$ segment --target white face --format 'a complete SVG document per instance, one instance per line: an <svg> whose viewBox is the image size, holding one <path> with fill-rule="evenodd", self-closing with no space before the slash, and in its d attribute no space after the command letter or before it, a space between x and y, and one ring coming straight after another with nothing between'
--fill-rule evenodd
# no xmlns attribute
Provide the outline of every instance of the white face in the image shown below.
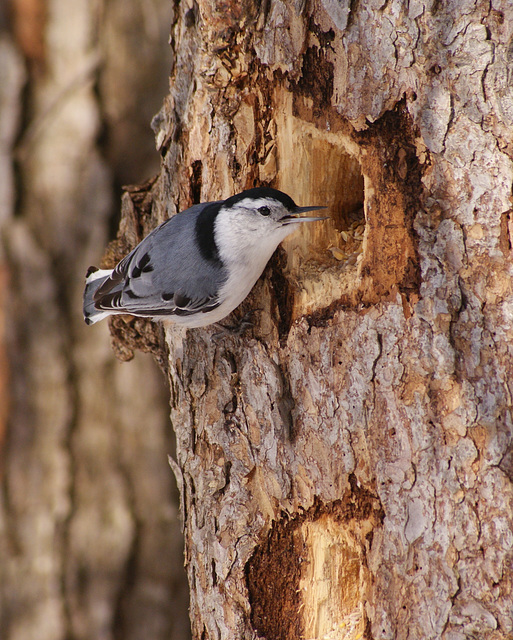
<svg viewBox="0 0 513 640"><path fill-rule="evenodd" d="M238 272L247 270L247 275L257 273L256 280L279 244L284 238L297 228L299 223L289 224L284 224L279 220L290 213L280 202L273 199L264 198L256 200L248 198L240 202L234 207L227 209L221 209L216 219L215 228L215 239L221 259L225 265L229 265Z"/></svg>
<svg viewBox="0 0 513 640"><path fill-rule="evenodd" d="M215 226L216 232L216 243L219 249L221 259L226 263L251 260L259 263L264 260L264 266L280 242L298 226L299 221L289 224L285 224L280 220L290 213L281 202L269 198L253 199L248 198L240 202L234 207L227 209L221 209L217 217Z"/></svg>
<svg viewBox="0 0 513 640"><path fill-rule="evenodd" d="M235 308L247 295L261 274L272 255L282 240L296 229L302 222L314 220L318 218L298 218L288 217L294 214L280 202L272 198L262 198L256 199L246 198L230 208L220 209L215 222L215 240L221 260L228 269L228 279L220 292L220 298L225 301L218 309L221 318Z"/></svg>
<svg viewBox="0 0 513 640"><path fill-rule="evenodd" d="M284 236L281 232L288 226L280 222L284 217L291 213L282 203L276 200L269 198L252 199L248 198L242 200L234 207L226 211L221 210L219 216L230 220L230 223L234 225L239 236L251 235L252 237L265 236L276 231L280 231L282 238L293 230L288 228ZM299 223L299 220L294 226Z"/></svg>
<svg viewBox="0 0 513 640"><path fill-rule="evenodd" d="M299 223L285 224L279 220L291 213L280 202L273 199L264 198L256 200L248 198L239 202L235 207L220 210L215 223L215 239L221 260L229 270L229 278L220 292L220 296L225 302L219 308L225 315L235 308L246 297L279 244L285 237L296 229ZM259 211L263 207L268 208Z"/></svg>

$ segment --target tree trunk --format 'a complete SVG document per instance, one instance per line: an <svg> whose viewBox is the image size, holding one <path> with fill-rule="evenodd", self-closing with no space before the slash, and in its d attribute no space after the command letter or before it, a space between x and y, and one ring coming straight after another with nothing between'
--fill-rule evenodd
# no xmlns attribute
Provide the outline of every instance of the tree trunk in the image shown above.
<svg viewBox="0 0 513 640"><path fill-rule="evenodd" d="M225 197L252 185L269 184L288 192L300 205L327 204L331 221L306 227L285 242L237 315L255 309L254 326L247 334L215 336L219 329L166 329L172 421L177 435L177 458L173 465L181 493L193 636L203 640L263 637L274 640L308 638L434 639L511 638L513 633L512 372L513 307L510 217L513 155L512 8L511 2L333 2L239 2L201 0L178 4L171 40L174 56L171 91L153 125L164 165L156 182L125 197L125 232L141 217L144 231L194 202ZM111 323L122 349L144 344L147 322L117 319Z"/></svg>

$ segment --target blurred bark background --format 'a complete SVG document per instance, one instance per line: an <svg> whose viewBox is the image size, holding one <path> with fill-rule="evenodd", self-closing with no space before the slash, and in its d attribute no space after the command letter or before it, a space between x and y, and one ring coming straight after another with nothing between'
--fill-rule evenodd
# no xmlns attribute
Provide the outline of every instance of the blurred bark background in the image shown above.
<svg viewBox="0 0 513 640"><path fill-rule="evenodd" d="M168 376L176 450L173 466L181 496L193 636L202 640L241 638L357 640L511 638L513 633L513 446L512 427L513 321L511 192L513 175L513 9L509 1L454 0L371 1L185 0L166 8L174 13L162 19L142 1L133 28L138 51L125 56L114 34L127 17L118 3L52 3L17 3L18 11L30 9L37 38L26 38L18 20L1 41L10 62L1 97L11 117L2 120L1 156L6 196L2 331L10 351L2 357L5 417L1 540L10 560L2 565L3 616L11 638L171 637L181 592L176 585L180 540L163 455L172 447L164 409L154 414L158 383L140 361L136 371L112 364L104 329L83 327L78 313L84 266L97 260L108 237L114 184L133 179L141 184L124 192L118 236L103 260L111 265L155 225L194 202L220 198L260 183L282 188L300 204L327 204L331 221L303 229L284 243L236 316L255 308L255 325L244 335L215 336L217 327L187 332L121 316L109 323L117 356L128 360L136 350L152 351ZM153 127L162 162L157 178L142 184L141 162L122 131L138 122L146 102L139 93L153 91L156 61L135 74L133 63L171 22L171 83ZM20 197L13 200L12 151L14 147Z"/></svg>
<svg viewBox="0 0 513 640"><path fill-rule="evenodd" d="M168 42L173 6L165 0L13 0L0 8L0 217L3 239L0 275L0 396L1 485L0 500L0 634L3 640L30 640L144 638L184 640L189 637L188 600L176 487L166 459L174 447L165 379L151 356L138 354L134 362L121 365L112 352L107 324L88 330L80 314L85 268L98 262L119 220L120 185L145 180L158 172L159 160L150 123L167 93L171 56Z"/></svg>

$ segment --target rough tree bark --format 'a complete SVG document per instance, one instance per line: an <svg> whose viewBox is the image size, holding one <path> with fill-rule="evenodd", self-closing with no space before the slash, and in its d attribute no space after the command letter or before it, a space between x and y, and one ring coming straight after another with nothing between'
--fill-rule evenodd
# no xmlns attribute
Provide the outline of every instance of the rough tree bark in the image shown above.
<svg viewBox="0 0 513 640"><path fill-rule="evenodd" d="M175 55L170 93L153 125L164 164L157 181L125 196L122 236L132 241L169 215L198 201L223 197L255 184L269 184L288 192L300 204L329 204L330 224L310 226L285 242L239 313L258 308L256 324L248 335L214 338L217 328L185 332L166 328L172 419L178 442L175 472L181 492L193 635L204 640L262 637L272 640L303 638L445 639L484 638L498 640L512 637L513 531L512 359L511 200L513 143L513 6L505 0L440 2L427 0L271 2L191 0L178 5L170 41ZM154 340L147 322L117 319L111 323L121 351ZM107 262L121 255L114 246Z"/></svg>

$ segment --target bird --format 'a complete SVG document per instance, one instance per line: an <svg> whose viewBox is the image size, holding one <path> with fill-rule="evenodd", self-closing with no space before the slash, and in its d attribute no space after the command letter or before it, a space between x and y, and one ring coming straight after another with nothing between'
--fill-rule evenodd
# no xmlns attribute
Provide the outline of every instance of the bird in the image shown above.
<svg viewBox="0 0 513 640"><path fill-rule="evenodd" d="M84 320L89 326L111 315L126 314L161 321L170 321L189 328L198 328L217 323L228 316L248 295L276 249L283 239L304 223L322 220L327 218L300 215L308 212L326 208L321 206L298 207L291 197L275 188L257 187L243 191L224 200L196 204L168 219L151 232L111 270L90 267L87 271L83 305Z"/></svg>

